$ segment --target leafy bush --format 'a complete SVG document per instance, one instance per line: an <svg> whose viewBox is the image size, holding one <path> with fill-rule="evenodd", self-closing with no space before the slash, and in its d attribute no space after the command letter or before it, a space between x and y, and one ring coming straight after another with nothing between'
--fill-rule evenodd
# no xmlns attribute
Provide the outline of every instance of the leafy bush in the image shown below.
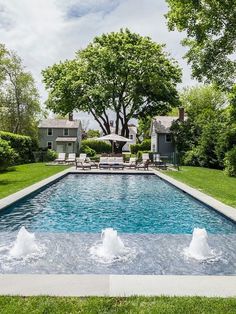
<svg viewBox="0 0 236 314"><path fill-rule="evenodd" d="M82 144L81 147L80 152L82 153L86 153L88 157L94 157L96 155L96 151L95 150L91 148L87 145Z"/></svg>
<svg viewBox="0 0 236 314"><path fill-rule="evenodd" d="M57 157L58 156L57 152L51 149L48 149L46 152L45 161L54 161Z"/></svg>
<svg viewBox="0 0 236 314"><path fill-rule="evenodd" d="M18 157L18 155L12 147L11 149L11 147L7 141L3 140L0 137L0 170L3 170L10 166L14 164L15 161Z"/></svg>
<svg viewBox="0 0 236 314"><path fill-rule="evenodd" d="M105 153L110 153L112 149L111 144L109 144L103 141L93 140L83 140L82 142L82 146L87 146L91 148L93 150L98 154Z"/></svg>
<svg viewBox="0 0 236 314"><path fill-rule="evenodd" d="M183 157L183 164L189 166L197 166L201 165L199 163L199 153L197 148L195 148L191 150L186 152L184 156Z"/></svg>
<svg viewBox="0 0 236 314"><path fill-rule="evenodd" d="M142 142L143 143L137 144L132 144L130 145L131 153L133 154L137 154L139 150L140 151L149 151L151 147L151 139L147 139Z"/></svg>
<svg viewBox="0 0 236 314"><path fill-rule="evenodd" d="M235 177L236 177L236 146L231 149L231 150L227 152L224 161L225 169L225 173L230 176Z"/></svg>
<svg viewBox="0 0 236 314"><path fill-rule="evenodd" d="M0 139L7 141L8 141L9 145L17 152L18 156L18 157L15 161L16 164L28 163L29 162L34 162L34 160L33 151L36 150L37 144L37 143L28 136L25 136L1 131L0 134Z"/></svg>

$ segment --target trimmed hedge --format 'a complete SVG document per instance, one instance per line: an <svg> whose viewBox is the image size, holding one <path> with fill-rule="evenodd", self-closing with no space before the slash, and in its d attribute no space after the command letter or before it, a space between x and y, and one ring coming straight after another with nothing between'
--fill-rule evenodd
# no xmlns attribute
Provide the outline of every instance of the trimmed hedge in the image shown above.
<svg viewBox="0 0 236 314"><path fill-rule="evenodd" d="M111 153L112 149L111 144L109 144L103 141L95 140L83 140L82 142L82 146L87 146L93 150L98 154L105 153Z"/></svg>
<svg viewBox="0 0 236 314"><path fill-rule="evenodd" d="M133 154L137 154L139 150L140 151L149 151L151 148L151 139L147 139L142 142L143 143L137 144L132 144L130 145L131 153Z"/></svg>
<svg viewBox="0 0 236 314"><path fill-rule="evenodd" d="M34 158L33 153L37 148L37 143L28 136L18 135L20 134L14 134L9 132L5 132L1 131L0 134L0 139L4 140L8 142L11 148L13 148L18 155L18 156L15 161L15 164L20 164L34 162Z"/></svg>
<svg viewBox="0 0 236 314"><path fill-rule="evenodd" d="M18 155L13 148L12 149L8 142L0 138L0 170L4 170L15 163L15 160L19 157Z"/></svg>

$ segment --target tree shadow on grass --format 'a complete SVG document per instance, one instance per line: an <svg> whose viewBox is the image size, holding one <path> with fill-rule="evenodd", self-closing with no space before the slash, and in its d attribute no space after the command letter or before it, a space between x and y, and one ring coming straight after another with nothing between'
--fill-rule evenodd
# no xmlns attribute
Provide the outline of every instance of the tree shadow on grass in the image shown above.
<svg viewBox="0 0 236 314"><path fill-rule="evenodd" d="M5 174L9 172L13 172L17 170L16 169L15 167L9 167L9 168L2 170L0 170L0 174Z"/></svg>

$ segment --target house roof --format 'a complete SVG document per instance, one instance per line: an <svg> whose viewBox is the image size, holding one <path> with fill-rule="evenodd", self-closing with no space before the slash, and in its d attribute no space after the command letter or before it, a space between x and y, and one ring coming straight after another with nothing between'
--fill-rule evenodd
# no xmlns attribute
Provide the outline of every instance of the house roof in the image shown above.
<svg viewBox="0 0 236 314"><path fill-rule="evenodd" d="M155 116L152 123L154 127L154 128L157 133L170 133L170 128L173 122L177 120L178 118L179 117L169 116Z"/></svg>
<svg viewBox="0 0 236 314"><path fill-rule="evenodd" d="M62 119L44 119L46 120L42 120L39 124L39 128L77 128L75 129L79 128L80 124L80 120L68 121L70 120Z"/></svg>
<svg viewBox="0 0 236 314"><path fill-rule="evenodd" d="M56 142L76 142L77 141L77 137L57 137Z"/></svg>

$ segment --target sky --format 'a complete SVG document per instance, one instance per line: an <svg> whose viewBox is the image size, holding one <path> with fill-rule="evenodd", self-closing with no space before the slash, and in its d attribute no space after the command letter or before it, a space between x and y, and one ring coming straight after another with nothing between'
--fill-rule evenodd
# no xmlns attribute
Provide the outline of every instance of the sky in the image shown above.
<svg viewBox="0 0 236 314"><path fill-rule="evenodd" d="M166 51L170 53L171 57L177 60L183 71L183 80L178 89L196 84L191 78L191 70L183 58L186 51L184 47L180 43L184 36L184 34L168 31L166 20L164 16L168 9L165 0L19 0L0 0L0 43L5 44L7 48L15 51L22 59L26 69L32 73L39 91L42 105L47 98L47 93L44 88L42 81L41 71L47 67L60 61L73 58L77 50L84 48L95 36L113 31L118 31L122 28L128 28L132 31L144 36L150 36L153 41L166 44ZM89 118L85 113L79 113L79 117L86 123ZM90 120L89 127L95 127L94 123Z"/></svg>

